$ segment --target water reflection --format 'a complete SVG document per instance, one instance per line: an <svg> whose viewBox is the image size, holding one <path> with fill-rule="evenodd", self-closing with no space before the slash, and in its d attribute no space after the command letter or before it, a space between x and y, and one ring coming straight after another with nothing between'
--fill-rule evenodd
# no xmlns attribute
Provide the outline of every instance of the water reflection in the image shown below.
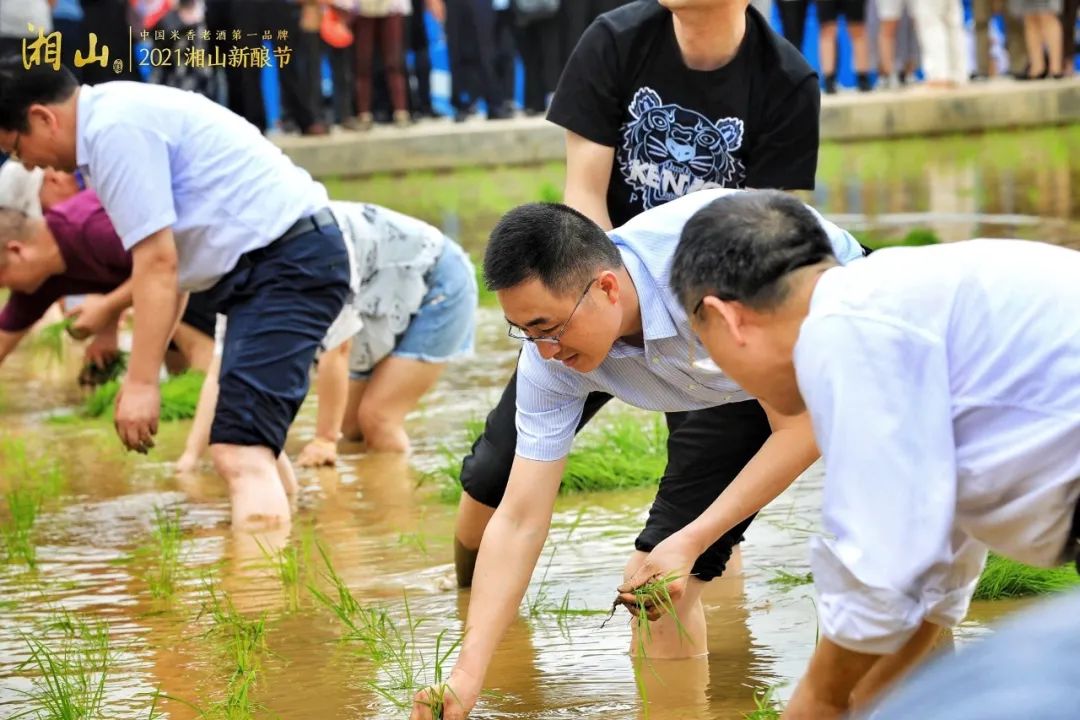
<svg viewBox="0 0 1080 720"><path fill-rule="evenodd" d="M25 638L58 606L110 621L118 656L109 681L109 717L146 717L150 694L158 689L181 700L163 699L157 708L170 718L198 717L185 701L205 707L221 698L233 668L219 646L207 638L205 574L213 578L247 618L266 617L268 649L254 694L268 712L283 718L401 718L402 714L370 687L386 677L340 637L340 624L301 588L299 607L292 608L263 552L317 538L336 570L360 602L386 607L399 624L408 613L425 621L416 629L416 644L429 655L440 632L460 633L469 596L449 589L453 508L416 489L421 473L443 463L440 446L461 438L464 419L484 416L508 377L516 355L497 308L480 309L477 357L453 367L407 422L416 450L411 458L363 455L358 447L344 448L336 467L302 471L293 534L254 541L229 534L226 489L210 468L175 479L166 460L180 454L186 423L165 424L158 450L148 458L123 454L108 424L56 425L46 422L43 408L80 402L72 383L74 360L48 365L20 352L0 369L3 435L25 438L32 451L58 457L67 485L65 501L46 508L40 522L38 573L0 565L0 718L25 707ZM823 148L818 188L807 198L844 225L897 237L914 227L928 227L949 240L984 234L1045 239L1080 246L1080 130L1066 129L940 141ZM550 570L533 578L521 616L511 627L492 665L488 684L499 696L483 698L481 718L630 718L640 716L624 612L602 629L602 616L554 614L565 596L571 609L608 609L652 494L647 490L560 499L541 567L551 558ZM759 515L744 543L744 574L714 582L705 595L710 656L706 659L656 663L644 673L654 718L737 718L754 707L753 688L787 682L778 694L785 697L808 659L817 634L811 587L771 585L776 572L807 573L805 538L815 530L822 477L817 466ZM542 186L562 178L560 166L373 180L331 188L336 197L363 197L436 222L478 256L489 228L513 204L538 199ZM185 533L181 555L184 571L172 601L152 600L132 552L147 543L153 507L179 507ZM1014 605L981 603L956 635L965 643ZM313 406L306 405L286 448L294 454L314 430ZM323 560L310 552L303 562L301 583L325 587Z"/></svg>

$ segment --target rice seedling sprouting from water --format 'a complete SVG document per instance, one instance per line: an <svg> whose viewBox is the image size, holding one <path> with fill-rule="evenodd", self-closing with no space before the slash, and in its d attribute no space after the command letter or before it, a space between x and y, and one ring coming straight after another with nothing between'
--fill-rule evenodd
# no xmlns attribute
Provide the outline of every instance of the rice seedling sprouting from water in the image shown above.
<svg viewBox="0 0 1080 720"><path fill-rule="evenodd" d="M754 697L755 709L743 715L744 720L780 720L783 707L775 697L776 686L771 686L761 687L754 690Z"/></svg>
<svg viewBox="0 0 1080 720"><path fill-rule="evenodd" d="M291 544L276 550L271 550L257 541L260 549L267 563L281 582L282 588L287 600L288 610L293 611L299 607L301 574L301 549Z"/></svg>
<svg viewBox="0 0 1080 720"><path fill-rule="evenodd" d="M237 611L229 596L221 594L212 581L207 581L206 586L210 601L204 605L202 613L210 617L213 625L206 635L218 638L227 662L233 669L226 688L226 696L202 712L203 717L222 718L226 720L238 720L250 718L253 712L261 708L252 696L261 667L261 660L266 651L266 641L265 616L250 620Z"/></svg>
<svg viewBox="0 0 1080 720"><path fill-rule="evenodd" d="M150 550L155 555L152 569L144 576L152 596L158 599L169 599L175 594L180 568L180 552L182 544L183 531L181 525L179 508L170 512L160 507L155 507L151 532L153 544Z"/></svg>
<svg viewBox="0 0 1080 720"><path fill-rule="evenodd" d="M91 624L62 610L57 622L51 623L40 636L25 636L24 640L29 651L29 658L20 666L19 671L30 669L36 673L33 689L23 692L28 702L26 709L11 717L48 718L52 720L86 720L99 717L105 694L105 685L112 658L108 626L102 622ZM50 636L49 629L61 631L60 637Z"/></svg>
<svg viewBox="0 0 1080 720"><path fill-rule="evenodd" d="M656 675L647 654L647 649L652 637L649 615L655 611L661 620L667 615L672 619L678 637L685 642L692 642L677 613L670 589L671 585L682 577L674 572L646 583L632 590L633 601L625 601L619 596L614 601L608 617L601 626L602 629L612 617L619 605L626 605L633 615L632 624L635 632L636 650L635 657L632 658L635 682L642 704L642 716L648 719L649 711L647 691L642 665L646 666Z"/></svg>
<svg viewBox="0 0 1080 720"><path fill-rule="evenodd" d="M32 570L37 567L37 550L34 535L35 526L44 501L59 495L62 487L62 475L57 462L46 458L33 458L28 455L24 442L17 438L4 439L0 445L1 466L10 481L9 488L4 494L5 508L0 510L0 541L4 558L7 562L22 563Z"/></svg>

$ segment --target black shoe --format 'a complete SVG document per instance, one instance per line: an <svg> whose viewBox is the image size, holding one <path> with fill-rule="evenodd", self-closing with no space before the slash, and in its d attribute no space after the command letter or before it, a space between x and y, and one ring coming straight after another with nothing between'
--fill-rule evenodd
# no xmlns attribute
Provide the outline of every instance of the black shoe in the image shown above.
<svg viewBox="0 0 1080 720"><path fill-rule="evenodd" d="M856 77L857 83L858 92L869 92L872 90L873 86L869 73L857 73Z"/></svg>
<svg viewBox="0 0 1080 720"><path fill-rule="evenodd" d="M836 94L836 75L826 75L824 82L824 87L825 93L831 95Z"/></svg>
<svg viewBox="0 0 1080 720"><path fill-rule="evenodd" d="M453 121L456 123L463 123L469 118L470 114L469 110L463 109L455 109L453 115Z"/></svg>
<svg viewBox="0 0 1080 720"><path fill-rule="evenodd" d="M487 115L487 120L505 120L512 119L514 116L512 112L508 112L504 109L498 109L500 110L489 111Z"/></svg>

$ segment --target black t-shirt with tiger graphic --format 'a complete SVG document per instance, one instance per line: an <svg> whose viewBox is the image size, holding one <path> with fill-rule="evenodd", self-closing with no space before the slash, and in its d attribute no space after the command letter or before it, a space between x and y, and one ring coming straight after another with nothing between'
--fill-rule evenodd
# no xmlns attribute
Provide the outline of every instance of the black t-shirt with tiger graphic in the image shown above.
<svg viewBox="0 0 1080 720"><path fill-rule="evenodd" d="M818 154L820 94L817 75L797 50L775 32L755 9L748 7L745 37L732 61L714 71L695 71L686 67L676 40L672 13L653 0L638 0L599 17L583 35L561 76L547 119L593 142L616 149L607 200L610 218L616 227L643 211L699 189L715 187L795 189L813 189Z"/></svg>

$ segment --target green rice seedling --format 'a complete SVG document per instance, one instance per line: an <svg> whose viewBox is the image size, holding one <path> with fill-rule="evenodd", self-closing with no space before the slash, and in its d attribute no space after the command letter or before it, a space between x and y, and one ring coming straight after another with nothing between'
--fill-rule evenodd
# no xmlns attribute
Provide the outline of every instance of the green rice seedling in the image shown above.
<svg viewBox="0 0 1080 720"><path fill-rule="evenodd" d="M775 575L767 581L768 584L780 586L785 589L789 589L795 587L813 583L813 576L811 572L803 574L797 574L791 573L782 569L775 570Z"/></svg>
<svg viewBox="0 0 1080 720"><path fill-rule="evenodd" d="M743 714L744 720L780 720L783 709L778 700L774 697L776 686L768 686L755 689L754 694L755 710Z"/></svg>
<svg viewBox="0 0 1080 720"><path fill-rule="evenodd" d="M26 709L16 714L14 718L32 717L36 719L47 718L51 720L87 720L98 717L104 698L105 684L112 659L108 626L102 622L90 624L65 611L56 625L64 628L61 638L50 638L46 636L24 636L30 657L20 666L19 670L32 669L36 675L32 690L23 692L28 702Z"/></svg>
<svg viewBox="0 0 1080 720"><path fill-rule="evenodd" d="M359 603L334 568L324 546L320 543L315 543L325 566L323 577L336 590L336 597L326 594L313 584L308 585L309 591L318 602L333 613L347 630L341 640L358 644L364 651L365 656L374 661L380 661L386 653L384 641L389 634L390 621L385 611L377 608L370 608Z"/></svg>
<svg viewBox="0 0 1080 720"><path fill-rule="evenodd" d="M69 318L46 325L30 337L28 344L30 349L43 355L51 361L59 361L63 359L65 350L65 342L64 337L74 322Z"/></svg>
<svg viewBox="0 0 1080 720"><path fill-rule="evenodd" d="M267 563L281 581L282 589L286 597L289 610L295 610L299 607L301 572L301 552L299 548L291 544L274 551L270 550L257 541L259 547Z"/></svg>
<svg viewBox="0 0 1080 720"><path fill-rule="evenodd" d="M617 415L606 427L584 434L569 455L559 493L573 493L618 490L656 485L665 468L667 430L660 416L642 418L630 413ZM441 466L423 476L423 481L434 480L440 487L439 499L444 502L458 502L461 494L460 472L463 453L463 445L445 446L439 446L438 453L444 459ZM475 425L470 424L467 446L471 446L483 431L483 421L476 421Z"/></svg>
<svg viewBox="0 0 1080 720"><path fill-rule="evenodd" d="M1067 589L1080 584L1080 577L1073 566L1069 565L1056 568L1035 568L991 553L975 590L974 599L981 600L993 600L1043 595Z"/></svg>
<svg viewBox="0 0 1080 720"><path fill-rule="evenodd" d="M225 720L239 720L249 718L262 707L251 697L261 668L261 660L266 650L265 616L250 620L237 611L230 597L220 595L213 582L207 582L206 587L210 601L204 605L202 614L208 614L213 625L208 634L219 641L227 663L233 668L226 689L226 696L213 704L203 713L203 717L218 718Z"/></svg>
<svg viewBox="0 0 1080 720"><path fill-rule="evenodd" d="M154 599L169 599L175 594L180 572L180 551L182 546L183 532L180 520L180 510L175 508L171 513L162 507L155 507L151 531L153 543L148 550L153 556L153 567L143 576Z"/></svg>
<svg viewBox="0 0 1080 720"><path fill-rule="evenodd" d="M409 547L415 549L424 557L428 557L430 553L428 547L426 537L420 532L412 533L399 533L397 540L398 547Z"/></svg>
<svg viewBox="0 0 1080 720"><path fill-rule="evenodd" d="M8 518L0 526L0 540L2 540L5 558L8 562L24 564L33 571L37 564L36 548L33 532L41 504L38 493L17 485L5 494Z"/></svg>
<svg viewBox="0 0 1080 720"><path fill-rule="evenodd" d="M203 373L196 371L189 371L169 378L160 385L161 406L160 421L171 421L189 419L194 416L203 381L205 377ZM96 418L111 418L116 400L121 384L121 380L113 380L99 386L85 400L81 411L85 417Z"/></svg>
<svg viewBox="0 0 1080 720"><path fill-rule="evenodd" d="M647 718L649 713L647 691L642 670L642 664L652 668L646 652L647 643L651 638L651 623L647 614L654 608L659 610L661 617L668 614L673 619L678 636L687 642L691 639L678 617L670 591L670 585L682 577L675 573L671 573L663 577L648 582L634 589L632 603L627 603L617 596L602 627L610 620L619 605L625 604L633 609L633 622L636 632L637 651L633 664L635 681L643 709L643 717Z"/></svg>

